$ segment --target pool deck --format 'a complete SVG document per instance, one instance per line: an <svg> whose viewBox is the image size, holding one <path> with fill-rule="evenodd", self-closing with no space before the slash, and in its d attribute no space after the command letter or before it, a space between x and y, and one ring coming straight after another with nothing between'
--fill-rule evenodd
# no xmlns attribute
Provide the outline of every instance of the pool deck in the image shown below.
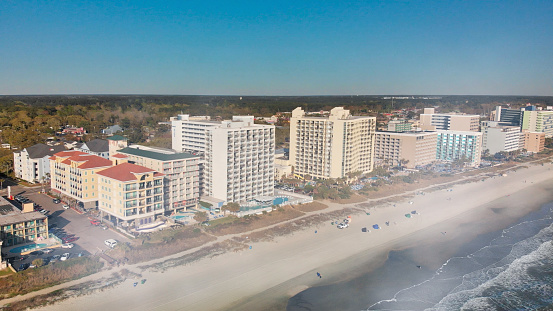
<svg viewBox="0 0 553 311"><path fill-rule="evenodd" d="M32 252L32 251L44 249L49 248L60 247L61 245L60 243L53 238L49 238L49 239L27 243L19 244L13 246L7 247L2 247L2 251L8 256L12 255L26 255ZM27 250L20 252L12 252L12 250L20 248L25 250L25 247L29 247L33 245L37 245L38 244L46 244L46 246L39 248L32 248L34 249Z"/></svg>

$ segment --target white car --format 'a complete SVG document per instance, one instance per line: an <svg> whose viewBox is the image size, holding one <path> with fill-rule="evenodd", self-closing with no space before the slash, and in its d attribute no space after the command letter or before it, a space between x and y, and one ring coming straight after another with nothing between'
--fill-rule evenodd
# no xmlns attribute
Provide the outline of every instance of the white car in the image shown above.
<svg viewBox="0 0 553 311"><path fill-rule="evenodd" d="M339 224L338 224L337 228L342 229L347 228L349 225L346 223L341 223Z"/></svg>
<svg viewBox="0 0 553 311"><path fill-rule="evenodd" d="M64 248L73 248L74 246L74 244L70 243L65 243L64 245L63 243L61 247Z"/></svg>
<svg viewBox="0 0 553 311"><path fill-rule="evenodd" d="M61 207L64 207L62 208L66 210L69 209L69 205L65 204Z"/></svg>
<svg viewBox="0 0 553 311"><path fill-rule="evenodd" d="M104 244L111 248L113 248L117 245L117 241L113 239L107 239L109 240L105 240Z"/></svg>
<svg viewBox="0 0 553 311"><path fill-rule="evenodd" d="M60 257L60 261L64 261L68 259L69 259L70 255L70 253L65 253Z"/></svg>

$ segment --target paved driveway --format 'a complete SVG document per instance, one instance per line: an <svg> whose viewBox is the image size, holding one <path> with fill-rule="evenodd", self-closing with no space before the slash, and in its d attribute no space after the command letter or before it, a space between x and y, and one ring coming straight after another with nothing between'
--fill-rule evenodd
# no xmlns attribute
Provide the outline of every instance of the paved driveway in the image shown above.
<svg viewBox="0 0 553 311"><path fill-rule="evenodd" d="M50 218L48 219L49 225L56 224L58 228L63 228L67 234L74 234L80 238L72 243L77 246L68 252L79 252L84 250L88 253L93 254L109 249L103 242L108 239L114 239L120 242L128 242L131 240L123 235L110 229L106 230L91 224L87 214L80 214L71 209L65 210L62 207L63 203L54 204L51 198L44 194L40 193L40 187L34 188L25 188L20 186L12 187L12 195L21 194L49 211ZM13 201L15 205L18 206L17 202Z"/></svg>

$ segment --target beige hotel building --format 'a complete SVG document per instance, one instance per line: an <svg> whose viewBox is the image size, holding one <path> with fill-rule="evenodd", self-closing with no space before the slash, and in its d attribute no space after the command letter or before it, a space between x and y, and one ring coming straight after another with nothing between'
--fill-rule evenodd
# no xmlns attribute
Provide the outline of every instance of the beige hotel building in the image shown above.
<svg viewBox="0 0 553 311"><path fill-rule="evenodd" d="M437 132L405 132L401 133L393 132L376 132L375 155L375 160L383 164L385 163L392 166L396 166L400 164L399 162L405 160L409 162L403 163L406 168L413 168L426 165L436 161Z"/></svg>
<svg viewBox="0 0 553 311"><path fill-rule="evenodd" d="M309 116L299 107L293 110L290 122L290 147L289 158L296 177L302 178L308 175L315 178L341 178L352 172L370 172L373 168L373 158L375 138L376 118L367 116L351 116L349 110L338 107L332 109L328 117Z"/></svg>

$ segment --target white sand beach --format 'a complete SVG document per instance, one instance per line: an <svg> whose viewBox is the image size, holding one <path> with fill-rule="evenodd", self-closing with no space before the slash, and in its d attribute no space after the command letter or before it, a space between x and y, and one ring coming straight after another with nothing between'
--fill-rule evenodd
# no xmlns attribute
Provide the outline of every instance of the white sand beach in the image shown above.
<svg viewBox="0 0 553 311"><path fill-rule="evenodd" d="M89 295L69 299L38 310L226 310L234 308L238 310L263 310L309 287L348 277L348 271L354 269L361 255L364 263L374 260L374 268L383 261L388 251L394 248L418 245L420 264L430 267L440 267L443 259L455 251L459 241L470 239L481 233L491 231L506 225L546 202L552 201L553 172L551 164L521 168L505 177L497 177L456 186L419 195L394 205L390 204L368 209L369 215L362 213L353 216L350 228L340 230L328 222L317 227L311 227L289 236L279 237L272 242L253 243L250 249L235 253L228 253L209 259L204 259L189 265L173 268L161 273L145 271L141 275L148 281L133 288L133 280L128 280L113 288ZM451 240L450 247L432 249L435 240ZM408 219L405 215L415 210L419 213ZM488 225L476 227L470 226L473 222ZM381 229L373 230L372 224L379 224ZM330 209L342 208L347 206L332 205ZM367 227L372 232L362 232L362 227ZM137 267L129 266L130 270L140 272ZM321 272L322 278L317 277L316 272Z"/></svg>

